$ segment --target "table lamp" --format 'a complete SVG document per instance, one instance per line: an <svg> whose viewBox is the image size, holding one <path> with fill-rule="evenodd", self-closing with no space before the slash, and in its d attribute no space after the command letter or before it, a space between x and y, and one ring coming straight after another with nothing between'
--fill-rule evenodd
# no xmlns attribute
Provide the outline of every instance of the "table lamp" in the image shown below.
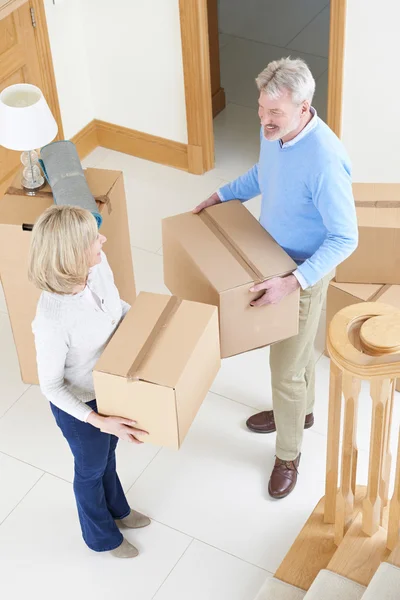
<svg viewBox="0 0 400 600"><path fill-rule="evenodd" d="M31 192L35 192L43 186L45 182L38 164L38 156L36 150L51 142L57 136L58 126L40 89L34 85L22 83L9 86L0 93L0 145L11 150L22 151L21 160L24 167L21 183L23 187Z"/></svg>

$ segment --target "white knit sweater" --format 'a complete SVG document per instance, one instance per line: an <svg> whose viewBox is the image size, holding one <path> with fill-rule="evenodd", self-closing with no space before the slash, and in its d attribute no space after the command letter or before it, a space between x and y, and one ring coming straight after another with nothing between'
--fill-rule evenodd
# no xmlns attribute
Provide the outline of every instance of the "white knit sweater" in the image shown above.
<svg viewBox="0 0 400 600"><path fill-rule="evenodd" d="M41 391L48 400L62 410L82 421L86 421L92 409L85 404L95 398L92 370L110 338L131 306L119 298L119 293L115 285L112 272L103 251L101 263L92 268L89 274L87 285L99 302L100 306L89 300L86 293L82 292L75 295L62 295L42 292L38 303L36 316L32 324L32 328L35 338L38 372Z"/></svg>

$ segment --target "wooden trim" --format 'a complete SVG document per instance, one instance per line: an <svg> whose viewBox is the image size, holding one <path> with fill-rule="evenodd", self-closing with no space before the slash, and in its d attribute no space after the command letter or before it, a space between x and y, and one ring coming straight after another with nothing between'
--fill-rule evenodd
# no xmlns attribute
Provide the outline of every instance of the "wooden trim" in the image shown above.
<svg viewBox="0 0 400 600"><path fill-rule="evenodd" d="M62 121L58 98L52 57L50 45L46 18L43 0L29 0L30 6L34 9L37 26L34 30L43 83L43 92L45 96L53 115L57 122L58 126L58 134L56 139L63 140L64 136Z"/></svg>
<svg viewBox="0 0 400 600"><path fill-rule="evenodd" d="M336 555L337 549L334 540L335 524L324 523L324 498L322 498L312 513L299 534L276 572L275 577L287 583L304 590L308 590L321 569L326 569ZM365 486L357 486L355 502L352 517L353 521L361 511L362 500L365 495Z"/></svg>
<svg viewBox="0 0 400 600"><path fill-rule="evenodd" d="M1 20L8 16L13 12L19 8L29 0L3 0L1 1L0 2L0 20Z"/></svg>
<svg viewBox="0 0 400 600"><path fill-rule="evenodd" d="M99 146L96 123L93 119L85 128L84 128L72 137L71 140L76 146L79 157L81 160L84 158L97 147Z"/></svg>
<svg viewBox="0 0 400 600"><path fill-rule="evenodd" d="M187 149L188 151L188 171L193 174L204 174L203 148L199 146L188 145Z"/></svg>
<svg viewBox="0 0 400 600"><path fill-rule="evenodd" d="M223 88L220 88L212 97L212 110L214 119L225 107L226 105L226 99L225 92Z"/></svg>
<svg viewBox="0 0 400 600"><path fill-rule="evenodd" d="M380 563L388 559L390 552L386 547L387 532L384 527L379 527L377 532L371 537L364 534L362 530L362 513L360 512L351 525L344 538L328 565L327 569L337 574L352 580L366 587L368 586L373 576L379 567Z"/></svg>
<svg viewBox="0 0 400 600"><path fill-rule="evenodd" d="M42 79L42 91L47 101L58 126L58 134L56 139L64 139L63 128L58 98L53 65L51 50L49 41L47 24L44 6L44 0L6 0L0 6L0 21L26 3L29 3L29 6L34 9L37 26L34 30L34 34L35 38L40 70Z"/></svg>
<svg viewBox="0 0 400 600"><path fill-rule="evenodd" d="M399 543L391 553L387 560L387 562L391 564L400 568L400 545Z"/></svg>
<svg viewBox="0 0 400 600"><path fill-rule="evenodd" d="M337 136L341 138L342 120L343 79L344 65L345 39L346 21L346 14L347 0L331 0L330 9L330 33L329 50L328 73L328 94L327 123Z"/></svg>
<svg viewBox="0 0 400 600"><path fill-rule="evenodd" d="M123 127L99 120L95 120L98 141L98 145L114 150L133 155L137 157L184 170L189 170L188 150L188 146L184 144ZM194 162L197 164L198 155ZM193 160L191 164L193 169Z"/></svg>
<svg viewBox="0 0 400 600"><path fill-rule="evenodd" d="M202 172L208 171L214 167L214 142L211 91L210 66L207 9L207 0L179 0L180 19L186 107L188 138L188 145L202 148ZM192 163L188 168L192 172Z"/></svg>

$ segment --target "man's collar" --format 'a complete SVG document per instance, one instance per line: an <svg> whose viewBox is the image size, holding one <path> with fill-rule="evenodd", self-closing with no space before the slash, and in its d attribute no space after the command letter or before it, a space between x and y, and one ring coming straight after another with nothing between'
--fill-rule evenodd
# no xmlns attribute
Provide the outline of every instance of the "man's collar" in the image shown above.
<svg viewBox="0 0 400 600"><path fill-rule="evenodd" d="M310 107L310 111L312 114L312 118L304 128L300 132L297 136L288 142L282 143L282 140L279 140L281 148L286 148L290 147L294 145L302 139L316 127L318 122L318 117L317 112L314 107Z"/></svg>

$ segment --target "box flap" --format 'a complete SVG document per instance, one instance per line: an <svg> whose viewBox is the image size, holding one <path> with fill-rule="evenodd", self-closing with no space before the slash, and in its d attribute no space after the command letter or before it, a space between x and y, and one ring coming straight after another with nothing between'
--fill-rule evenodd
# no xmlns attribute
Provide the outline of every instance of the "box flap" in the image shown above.
<svg viewBox="0 0 400 600"><path fill-rule="evenodd" d="M353 183L353 190L359 226L364 227L389 228L400 228L400 184L380 183Z"/></svg>
<svg viewBox="0 0 400 600"><path fill-rule="evenodd" d="M101 169L89 168L84 171L87 182L92 193L95 198L100 200L104 196L108 196L116 182L122 175L121 171Z"/></svg>
<svg viewBox="0 0 400 600"><path fill-rule="evenodd" d="M379 302L380 302L394 306L400 309L400 285L390 285L379 298Z"/></svg>
<svg viewBox="0 0 400 600"><path fill-rule="evenodd" d="M19 225L26 224L30 225L34 224L37 219L47 208L53 204L53 196L50 186L47 184L33 196L27 195L21 186L21 174L19 173L14 179L6 193L0 200L0 224ZM121 172L117 171L94 169L87 169L84 171L90 189L97 202L100 203L100 210L106 201L111 190L121 175Z"/></svg>
<svg viewBox="0 0 400 600"><path fill-rule="evenodd" d="M374 298L381 290L384 286L376 284L365 284L343 283L339 283L332 281L330 285L351 295L364 301L372 301Z"/></svg>
<svg viewBox="0 0 400 600"><path fill-rule="evenodd" d="M189 358L209 321L218 309L209 305L179 300L170 296L141 292L115 334L110 341L96 365L95 370L174 388L178 381Z"/></svg>
<svg viewBox="0 0 400 600"><path fill-rule="evenodd" d="M218 292L222 292L236 287L291 272L297 267L292 260L239 201L230 201L207 209L198 215L187 213L164 219L163 227L172 229L180 244ZM218 262L214 259L218 255Z"/></svg>
<svg viewBox="0 0 400 600"><path fill-rule="evenodd" d="M297 265L266 231L245 206L239 200L216 205L204 211L205 215L211 218L223 238L242 258L253 273L261 279L267 279L274 276L287 274L296 269Z"/></svg>
<svg viewBox="0 0 400 600"><path fill-rule="evenodd" d="M373 204L369 207L364 204L361 206L357 206L356 209L358 223L359 227L379 229L400 229L400 208L383 206L377 206ZM386 235L385 231L382 235Z"/></svg>
<svg viewBox="0 0 400 600"><path fill-rule="evenodd" d="M356 206L361 207L374 207L372 206L391 208L400 208L400 184L382 183L353 183L353 193Z"/></svg>

